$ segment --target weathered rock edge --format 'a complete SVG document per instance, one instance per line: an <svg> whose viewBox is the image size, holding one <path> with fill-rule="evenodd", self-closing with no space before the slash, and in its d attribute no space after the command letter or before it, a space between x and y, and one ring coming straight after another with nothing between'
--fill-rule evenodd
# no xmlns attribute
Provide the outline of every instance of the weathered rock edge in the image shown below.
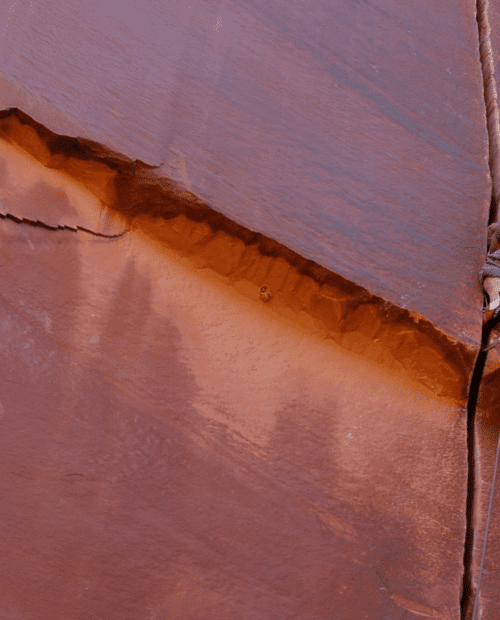
<svg viewBox="0 0 500 620"><path fill-rule="evenodd" d="M448 397L464 403L476 351L439 330L426 318L371 294L366 290L262 234L249 230L224 216L168 178L156 176L153 167L139 160L134 161L95 142L84 139L57 135L18 109L0 110L0 138L18 145L47 167L67 173L95 194L108 209L125 217L130 228L139 228L182 253L200 258L199 266L208 267L222 275L241 292L258 300L260 286L267 285L272 293L271 299L262 303L293 320L297 318L322 337L332 339L340 346L387 367L402 370L411 378L424 385L438 396Z"/></svg>
<svg viewBox="0 0 500 620"><path fill-rule="evenodd" d="M492 195L493 202L490 215L490 223L496 220L500 198L500 145L499 141L500 131L498 100L494 68L494 56L491 43L490 34L491 29L488 18L488 0L478 0L477 7L477 14L480 58L482 70L487 125L489 141L489 164L492 181Z"/></svg>

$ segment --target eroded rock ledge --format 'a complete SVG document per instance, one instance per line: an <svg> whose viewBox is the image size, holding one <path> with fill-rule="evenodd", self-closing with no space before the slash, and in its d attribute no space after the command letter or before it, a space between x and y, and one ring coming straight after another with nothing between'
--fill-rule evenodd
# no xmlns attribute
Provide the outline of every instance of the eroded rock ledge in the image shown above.
<svg viewBox="0 0 500 620"><path fill-rule="evenodd" d="M0 138L21 147L47 167L65 172L80 182L96 195L109 210L125 217L130 228L141 228L153 237L185 254L197 257L198 267L209 267L223 276L240 292L258 300L261 286L267 285L272 293L271 300L261 302L290 319L299 321L322 337L333 340L342 347L390 368L402 370L438 395L465 402L468 382L475 355L474 350L448 336L423 317L386 301L262 234L250 230L232 221L169 179L159 177L152 166L138 160L134 161L95 142L55 134L16 108L0 112Z"/></svg>

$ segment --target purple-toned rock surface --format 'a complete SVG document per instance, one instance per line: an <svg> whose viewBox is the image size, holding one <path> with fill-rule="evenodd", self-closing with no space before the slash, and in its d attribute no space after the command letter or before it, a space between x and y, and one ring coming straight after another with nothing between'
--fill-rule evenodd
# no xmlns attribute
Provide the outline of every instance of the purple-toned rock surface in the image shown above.
<svg viewBox="0 0 500 620"><path fill-rule="evenodd" d="M18 107L55 132L89 138L151 164L165 163L163 170L231 218L274 239L393 302L419 312L460 341L477 341L480 299L475 275L482 262L490 192L483 94L474 0L452 0L400 3L389 1L323 0L312 7L297 1L206 2L70 1L16 3L0 0L0 108Z"/></svg>

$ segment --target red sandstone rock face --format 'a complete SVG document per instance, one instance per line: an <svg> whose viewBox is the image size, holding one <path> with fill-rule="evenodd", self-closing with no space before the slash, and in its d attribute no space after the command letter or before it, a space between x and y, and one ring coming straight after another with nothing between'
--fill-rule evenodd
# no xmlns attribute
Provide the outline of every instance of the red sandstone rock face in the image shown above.
<svg viewBox="0 0 500 620"><path fill-rule="evenodd" d="M490 372L486 373L482 383L477 416L477 492L475 516L475 543L473 567L473 585L477 586L478 580L481 574L481 583L477 601L476 618L496 618L500 616L500 598L499 593L500 567L498 562L500 539L500 485L497 479L493 497L491 520L486 534L487 519L499 433L499 394L500 378L498 370L498 350L493 350L491 355ZM492 158L492 169L495 177L494 192L498 203L500 196L500 174L498 108L498 67L500 60L500 10L498 4L481 0L479 4L480 8L480 29L482 58L485 70L485 88L487 100L487 117L490 133L490 151ZM487 543L483 566L481 566L485 536Z"/></svg>
<svg viewBox="0 0 500 620"><path fill-rule="evenodd" d="M286 317L276 314L276 297L263 303L256 285L253 301L228 285L229 281L181 256L139 229L113 241L67 230L55 231L2 219L0 227L1 294L0 299L0 494L1 549L0 612L5 619L191 619L362 618L457 618L462 571L466 469L464 415L456 401L438 396L406 376L402 365L387 369L318 336L303 309L290 307ZM65 205L63 216L97 223L98 206L90 194L63 174L31 163L24 167L28 179L38 166L38 181L62 187L58 201L39 204L39 219ZM20 162L6 146L4 181L14 178ZM28 188L10 186L10 200L18 201ZM347 336L355 338L357 330L353 325Z"/></svg>
<svg viewBox="0 0 500 620"><path fill-rule="evenodd" d="M481 265L490 194L487 147L474 1L413 2L404 6L391 2L324 1L305 11L303 2L258 2L205 4L196 0L177 2L65 2L12 5L3 0L0 108L17 106L56 132L90 138L152 164L166 162L164 170L229 217L276 240L383 297L423 314L445 331L463 341L477 341L479 296L475 274Z"/></svg>
<svg viewBox="0 0 500 620"><path fill-rule="evenodd" d="M54 232L4 221L1 226L0 371L2 376L0 433L1 539L0 611L5 619L101 618L107 620L200 619L359 618L457 618L462 568L466 471L463 415L452 401L437 398L423 387L318 338L274 314L258 298L252 304L205 271L198 271L137 233L115 241L91 238L80 233Z"/></svg>
<svg viewBox="0 0 500 620"><path fill-rule="evenodd" d="M364 358L316 338L307 313L291 307L286 321L273 314L277 295L266 305L256 295L251 304L204 270L201 275L150 237L136 232L117 242L1 222L2 273L0 359L2 365L0 479L4 529L0 613L5 618L195 618L457 618L462 572L466 472L464 418L460 405L413 383L397 364L385 371L366 358L385 358L367 324L383 325L374 305L353 312L341 345L363 354ZM477 340L479 321L476 272L482 261L490 188L474 2L399 4L342 1L307 12L300 3L205 4L74 3L6 5L0 18L2 63L0 108L17 106L55 132L91 138L147 163L165 163L161 170L238 222L264 233L389 300L419 312L462 342ZM72 201L46 179L26 196L8 175L2 186L2 212L55 225L82 226L113 232L118 222L102 221L94 203ZM479 456L482 476L477 529L483 527L496 425L491 403L481 403ZM481 605L484 613L498 616L496 550L499 529L493 524ZM319 317L338 323L318 285L299 280ZM207 248L208 265L221 261L221 236ZM418 358L436 358L436 352L416 338ZM443 358L446 393L454 378ZM402 351L415 338L402 330ZM254 246L257 272L264 263Z"/></svg>

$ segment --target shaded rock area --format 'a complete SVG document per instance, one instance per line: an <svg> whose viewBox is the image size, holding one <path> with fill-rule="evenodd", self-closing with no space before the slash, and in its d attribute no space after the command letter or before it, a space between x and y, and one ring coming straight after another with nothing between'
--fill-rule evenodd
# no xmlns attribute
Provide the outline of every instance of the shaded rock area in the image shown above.
<svg viewBox="0 0 500 620"><path fill-rule="evenodd" d="M359 289L341 279L343 298L339 297L340 284L319 284L311 275L295 274L282 256L261 252L259 243L242 246L236 268L223 275L221 265L229 265L242 238L181 214L171 219L131 218L132 230L118 239L105 239L69 230L53 230L0 219L1 290L0 295L0 494L0 521L5 534L0 539L0 615L5 619L146 620L170 619L273 620L288 618L320 620L458 618L465 520L466 449L463 401L439 394L412 378L403 362L395 362L382 328L379 344L367 331L369 323L375 332L380 304L364 290L364 303L347 320L321 306L323 298L349 308ZM59 190L59 199L40 201L34 219L57 221L57 205L66 205L62 216L98 225L101 207L80 182L26 157L26 172L38 169L37 182ZM429 351L437 351L436 337L451 348L452 343L412 314L400 311L406 330L398 342L429 342ZM3 182L19 207L29 188L12 189L10 180L19 164L20 147L2 143ZM265 281L275 294L263 302L257 283ZM124 224L115 211L113 226ZM181 252L174 239L186 244Z"/></svg>
<svg viewBox="0 0 500 620"><path fill-rule="evenodd" d="M152 165L164 164L161 170L234 221L263 234L379 296L426 317L440 329L463 342L477 343L479 293L475 275L482 262L491 191L475 0L426 0L402 4L389 0L319 0L310 11L299 1L260 0L208 3L197 0L130 2L58 0L49 5L0 0L1 40L0 109L18 107L60 135L82 136Z"/></svg>

